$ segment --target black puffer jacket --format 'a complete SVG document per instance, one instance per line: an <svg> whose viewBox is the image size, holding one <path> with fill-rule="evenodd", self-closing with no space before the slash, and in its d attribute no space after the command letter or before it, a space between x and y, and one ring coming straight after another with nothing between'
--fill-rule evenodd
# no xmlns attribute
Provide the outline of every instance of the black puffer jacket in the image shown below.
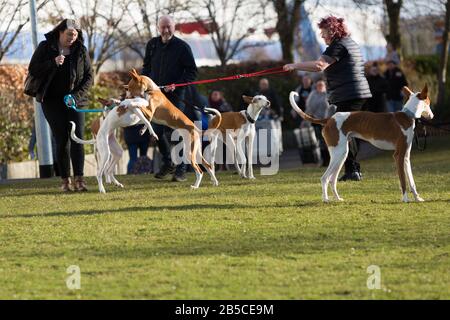
<svg viewBox="0 0 450 320"><path fill-rule="evenodd" d="M52 80L58 67L55 62L55 58L59 55L58 46L58 35L56 30L45 34L46 40L40 42L31 59L28 69L32 76L41 80L36 83L38 87L38 92L36 96L36 101L41 102L45 99L47 91L52 89L48 87ZM89 56L86 48L83 44L83 36L79 32L77 41L71 46L70 75L70 92L74 97L78 106L86 106L88 103L88 91L93 83L93 75Z"/></svg>

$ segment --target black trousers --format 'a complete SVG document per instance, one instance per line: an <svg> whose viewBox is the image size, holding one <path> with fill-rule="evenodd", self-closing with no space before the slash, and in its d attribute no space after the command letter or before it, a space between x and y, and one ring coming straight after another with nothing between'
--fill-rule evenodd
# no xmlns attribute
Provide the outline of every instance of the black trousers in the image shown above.
<svg viewBox="0 0 450 320"><path fill-rule="evenodd" d="M346 174L354 172L360 172L360 164L356 161L356 157L358 152L359 146L359 139L353 138L351 139L354 141L350 141L349 148L350 149L346 160L344 164ZM333 104L337 106L336 112L345 112L360 111L363 106L366 102L367 99L356 99L335 103Z"/></svg>
<svg viewBox="0 0 450 320"><path fill-rule="evenodd" d="M83 140L85 119L84 113L80 113L68 108L64 103L62 97L60 98L46 98L42 104L43 113L52 131L56 144L56 157L61 178L68 178L70 175L70 160L72 161L72 165L75 176L84 176L84 145L71 141L70 134L71 125L69 121L75 122L76 126L75 134Z"/></svg>
<svg viewBox="0 0 450 320"><path fill-rule="evenodd" d="M162 162L168 166L172 166L171 153L171 148L170 137L173 131L173 129L163 125L152 123L152 126L158 138L157 144L160 152L162 156ZM166 93L165 91L164 93L170 102L171 101L181 112L185 113L185 105L183 101L184 95L180 96L172 92ZM180 175L186 172L187 166L185 163L180 163L182 164L177 165L175 171L175 175Z"/></svg>

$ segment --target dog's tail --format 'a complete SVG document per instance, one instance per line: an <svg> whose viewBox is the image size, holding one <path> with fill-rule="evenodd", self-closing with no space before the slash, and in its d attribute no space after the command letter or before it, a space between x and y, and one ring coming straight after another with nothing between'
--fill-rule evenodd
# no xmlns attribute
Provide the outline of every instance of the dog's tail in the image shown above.
<svg viewBox="0 0 450 320"><path fill-rule="evenodd" d="M206 112L213 113L218 117L218 119L217 123L215 127L209 128L207 129L215 129L219 128L220 125L222 121L222 116L220 112L216 109L212 108L207 108L205 107L204 109Z"/></svg>
<svg viewBox="0 0 450 320"><path fill-rule="evenodd" d="M70 121L71 125L72 125L71 132L71 139L80 144L95 144L95 139L89 140L83 140L77 137L75 133L76 124L72 121Z"/></svg>
<svg viewBox="0 0 450 320"><path fill-rule="evenodd" d="M298 106L295 101L295 96L298 96L298 93L294 91L291 91L289 96L289 100L292 107L302 118L306 120L316 124L325 125L329 119L330 118L322 119L317 119L307 114L302 110Z"/></svg>

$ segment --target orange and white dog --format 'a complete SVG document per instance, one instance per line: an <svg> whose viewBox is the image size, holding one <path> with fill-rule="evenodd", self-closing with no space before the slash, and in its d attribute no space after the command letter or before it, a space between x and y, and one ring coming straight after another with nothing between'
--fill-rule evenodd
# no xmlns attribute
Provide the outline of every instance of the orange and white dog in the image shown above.
<svg viewBox="0 0 450 320"><path fill-rule="evenodd" d="M252 160L253 154L253 146L256 133L255 123L262 109L270 107L270 102L264 95L257 95L253 97L243 96L243 100L249 105L246 110L238 112L227 112L222 114L221 118L217 117L212 118L209 122L209 127L218 128L214 130L208 130L206 134L209 137L211 157L210 162L214 171L214 162L219 138L225 143L231 145L227 145L236 156L234 162L237 170L241 177L245 178L254 179ZM244 154L247 150L247 156Z"/></svg>
<svg viewBox="0 0 450 320"><path fill-rule="evenodd" d="M421 117L431 120L434 116L431 110L426 84L421 92L413 93L407 86L402 89L408 99L402 110L394 113L376 113L360 111L356 112L338 112L328 119L316 119L303 112L297 105L294 98L298 93L291 92L289 98L291 106L302 118L310 122L323 125L322 133L330 153L330 164L321 179L323 201L328 203L328 184L331 183L331 187L336 200L343 201L336 189L337 178L349 151L348 142L350 137L362 139L383 150L395 150L394 155L400 182L403 202L408 202L408 197L406 189L406 176L408 180L410 189L416 201L424 201L418 194L411 169L410 154L414 134L415 120Z"/></svg>
<svg viewBox="0 0 450 320"><path fill-rule="evenodd" d="M187 139L183 138L184 150L189 154L190 160L196 174L196 182L190 187L197 189L201 182L203 173L197 161L198 158L211 176L213 185L219 185L210 165L202 156L199 130L195 127L194 123L169 101L159 88L149 77L138 75L134 68L130 73L131 79L127 85L123 87L127 88L126 99L119 103L121 104L109 112L101 124L95 139L88 141L79 139L72 134L72 138L77 142L82 143L95 143L97 148L98 156L98 165L97 178L100 192L105 193L102 178L103 174L107 173L111 175L114 167L121 155L116 151L121 148L115 139L114 134L115 129L142 123L146 124L141 133L142 134L148 129L151 135L157 138L149 121L168 126L174 129L184 129L188 134ZM206 108L207 111L214 113L220 118L220 114L216 109ZM117 185L121 186L114 177L113 182Z"/></svg>

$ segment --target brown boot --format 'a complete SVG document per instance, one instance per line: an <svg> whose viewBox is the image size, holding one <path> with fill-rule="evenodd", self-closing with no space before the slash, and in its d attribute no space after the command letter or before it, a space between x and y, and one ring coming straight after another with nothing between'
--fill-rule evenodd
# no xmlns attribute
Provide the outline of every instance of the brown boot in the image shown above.
<svg viewBox="0 0 450 320"><path fill-rule="evenodd" d="M70 178L62 178L62 182L61 189L63 192L71 192L74 190L71 187L71 183Z"/></svg>
<svg viewBox="0 0 450 320"><path fill-rule="evenodd" d="M88 191L87 186L86 188L86 183L83 176L75 176L74 179L74 187L75 191L82 191L80 192Z"/></svg>

